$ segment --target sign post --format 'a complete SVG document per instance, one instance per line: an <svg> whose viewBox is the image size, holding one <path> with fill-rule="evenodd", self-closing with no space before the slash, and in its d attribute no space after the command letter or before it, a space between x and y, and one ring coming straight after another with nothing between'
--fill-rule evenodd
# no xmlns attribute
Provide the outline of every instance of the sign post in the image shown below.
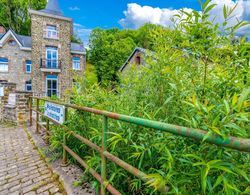
<svg viewBox="0 0 250 195"><path fill-rule="evenodd" d="M65 120L65 106L60 105L53 103L49 102L45 102L45 108L44 115L53 120L59 123L59 124L63 124Z"/></svg>

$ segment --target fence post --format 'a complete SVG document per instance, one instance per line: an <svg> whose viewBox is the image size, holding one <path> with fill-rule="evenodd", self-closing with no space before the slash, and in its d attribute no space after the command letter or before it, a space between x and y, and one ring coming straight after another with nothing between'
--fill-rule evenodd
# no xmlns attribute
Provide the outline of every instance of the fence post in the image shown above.
<svg viewBox="0 0 250 195"><path fill-rule="evenodd" d="M32 97L29 97L29 108L30 122L30 127L32 127L32 105L33 101Z"/></svg>
<svg viewBox="0 0 250 195"><path fill-rule="evenodd" d="M106 191L106 185L105 181L107 180L106 177L107 177L106 168L107 167L106 158L104 155L104 151L108 150L107 149L107 139L108 123L108 118L105 116L103 116L103 121L102 138L102 159L101 172L101 176L103 181L103 185L101 185L101 194L104 195L105 195Z"/></svg>
<svg viewBox="0 0 250 195"><path fill-rule="evenodd" d="M61 165L61 166L65 166L64 167L68 165L67 153L65 149L63 147L63 161ZM63 143L66 147L67 142L65 129L63 132ZM67 121L68 109L66 106L65 111L65 123Z"/></svg>
<svg viewBox="0 0 250 195"><path fill-rule="evenodd" d="M37 99L36 106L36 112L37 110L36 115L36 133L39 133L39 129L38 131L39 127L39 123L38 125L39 119L39 113L38 115L39 109L39 99Z"/></svg>

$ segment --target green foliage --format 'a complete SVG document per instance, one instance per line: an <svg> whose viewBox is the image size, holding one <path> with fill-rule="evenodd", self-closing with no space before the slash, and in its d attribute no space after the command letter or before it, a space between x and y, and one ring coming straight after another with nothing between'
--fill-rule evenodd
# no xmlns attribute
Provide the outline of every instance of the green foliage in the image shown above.
<svg viewBox="0 0 250 195"><path fill-rule="evenodd" d="M118 29L103 30L99 29L95 29L91 35L90 42L90 46L91 50L89 55L91 63L95 66L97 75L98 81L105 85L109 84L109 87L113 85L108 82L116 82L118 79L116 72L120 69L122 63L124 63L127 57L135 46L134 40L129 37L123 37L123 36Z"/></svg>
<svg viewBox="0 0 250 195"><path fill-rule="evenodd" d="M76 43L81 43L79 44L83 43L83 42L80 37L79 38L77 34L74 34L71 38L71 42Z"/></svg>
<svg viewBox="0 0 250 195"><path fill-rule="evenodd" d="M0 25L6 28L10 28L14 30L17 33L24 35L30 35L30 27L31 23L29 15L28 10L29 9L39 10L44 8L47 2L46 0L0 0Z"/></svg>
<svg viewBox="0 0 250 195"><path fill-rule="evenodd" d="M218 135L224 138L228 136L235 136L243 138L250 138L249 111L250 106L249 69L249 60L245 54L247 44L243 39L237 44L232 44L233 31L228 31L229 34L221 33L218 26L208 21L211 4L207 0L202 8L203 12L179 13L188 15L178 24L174 30L159 28L151 31L149 37L154 41L147 41L156 53L151 59L150 55L146 61L146 66L140 69L133 67L127 74L120 77L120 84L112 91L105 89L99 85L85 79L81 81L81 88L72 95L72 102L76 104L163 122L205 130L209 135ZM157 189L168 186L170 194L249 194L250 154L205 143L206 138L201 142L150 129L145 128L114 120L108 119L108 151L135 167L148 174L149 182L145 183L120 168L112 163L108 163L107 169L110 183L124 194L158 194ZM97 144L101 145L102 117L79 111L71 110L67 125L72 130ZM113 47L116 33L120 34L121 40L126 39L124 34L130 33L129 40L137 36L131 31L123 32L114 29L107 31L97 30L92 34L102 38L94 39L101 48L95 47L92 53L96 59L100 54L102 61L106 56L110 61L112 55L103 49ZM100 173L101 156L69 135L68 140L68 145L89 163L88 164ZM53 144L62 139L59 130L52 136ZM98 76L101 68L95 65ZM119 50L118 55L126 53ZM227 10L225 19L229 13ZM96 181L93 186L97 186Z"/></svg>
<svg viewBox="0 0 250 195"><path fill-rule="evenodd" d="M150 49L153 47L155 32L163 30L163 27L151 24L147 24L137 30L127 30L111 29L107 30L95 29L92 33L90 39L90 49L89 58L92 64L96 67L96 71L98 79L98 82L105 86L114 86L119 80L118 75L118 71L125 62L136 46L145 48Z"/></svg>

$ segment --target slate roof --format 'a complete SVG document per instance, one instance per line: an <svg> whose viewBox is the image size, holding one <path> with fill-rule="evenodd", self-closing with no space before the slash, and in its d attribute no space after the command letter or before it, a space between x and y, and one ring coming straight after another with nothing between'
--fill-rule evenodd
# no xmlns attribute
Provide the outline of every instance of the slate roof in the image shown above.
<svg viewBox="0 0 250 195"><path fill-rule="evenodd" d="M62 10L61 10L59 5L58 0L49 0L47 4L45 9L41 10L39 10L39 11L50 14L54 15L63 16L63 14Z"/></svg>
<svg viewBox="0 0 250 195"><path fill-rule="evenodd" d="M32 40L30 36L19 35L14 32L14 31L10 29L10 30L16 38L21 44L24 47L31 48L32 46ZM71 43L71 51L78 52L85 52L85 49L83 44L73 43ZM0 34L0 40L2 39L5 34Z"/></svg>
<svg viewBox="0 0 250 195"><path fill-rule="evenodd" d="M73 43L71 43L71 51L84 52L85 52L85 49L83 44Z"/></svg>
<svg viewBox="0 0 250 195"><path fill-rule="evenodd" d="M24 47L30 47L31 49L32 45L32 41L31 37L28 36L18 35L19 39L21 43Z"/></svg>
<svg viewBox="0 0 250 195"><path fill-rule="evenodd" d="M25 47L31 48L32 46L32 40L30 36L19 35L17 34L12 30L11 29L12 32L24 48Z"/></svg>

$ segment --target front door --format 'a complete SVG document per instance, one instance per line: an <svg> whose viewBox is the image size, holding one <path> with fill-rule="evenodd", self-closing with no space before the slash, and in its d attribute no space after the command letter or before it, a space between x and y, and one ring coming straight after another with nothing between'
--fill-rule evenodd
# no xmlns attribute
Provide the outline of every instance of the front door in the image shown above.
<svg viewBox="0 0 250 195"><path fill-rule="evenodd" d="M56 47L46 47L46 68L52 68L50 69L57 68L58 68L58 51Z"/></svg>
<svg viewBox="0 0 250 195"><path fill-rule="evenodd" d="M46 94L48 97L57 96L58 96L59 92L58 94L58 79L56 75L49 75L48 77L47 75L46 82Z"/></svg>

